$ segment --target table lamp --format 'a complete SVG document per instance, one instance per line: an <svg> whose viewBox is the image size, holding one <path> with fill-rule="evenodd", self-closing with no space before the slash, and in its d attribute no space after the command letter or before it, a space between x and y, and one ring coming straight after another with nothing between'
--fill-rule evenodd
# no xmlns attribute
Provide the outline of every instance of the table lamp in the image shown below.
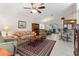
<svg viewBox="0 0 79 59"><path fill-rule="evenodd" d="M10 31L10 27L9 26L5 26L4 29L5 33L6 31L6 36L8 36L8 32Z"/></svg>

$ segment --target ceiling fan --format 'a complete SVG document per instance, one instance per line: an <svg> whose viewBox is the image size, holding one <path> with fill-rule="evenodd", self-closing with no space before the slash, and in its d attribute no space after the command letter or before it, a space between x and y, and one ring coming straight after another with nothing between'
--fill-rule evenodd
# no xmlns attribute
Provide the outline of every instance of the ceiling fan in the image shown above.
<svg viewBox="0 0 79 59"><path fill-rule="evenodd" d="M36 3L31 3L32 7L33 8L25 7L23 8L26 9L31 9L31 13L37 13L35 12L42 13L40 10L41 9L45 9L44 3L41 3L40 6L37 6Z"/></svg>

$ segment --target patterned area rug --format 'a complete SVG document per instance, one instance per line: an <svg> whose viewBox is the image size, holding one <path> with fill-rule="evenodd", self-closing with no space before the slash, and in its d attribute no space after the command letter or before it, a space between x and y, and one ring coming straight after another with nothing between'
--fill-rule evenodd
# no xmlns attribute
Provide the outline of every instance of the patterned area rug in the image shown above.
<svg viewBox="0 0 79 59"><path fill-rule="evenodd" d="M56 41L52 40L46 40L48 39L45 40L39 44L35 46L28 45L28 42L23 43L19 45L17 49L17 53L18 53L22 56L49 56L54 46Z"/></svg>

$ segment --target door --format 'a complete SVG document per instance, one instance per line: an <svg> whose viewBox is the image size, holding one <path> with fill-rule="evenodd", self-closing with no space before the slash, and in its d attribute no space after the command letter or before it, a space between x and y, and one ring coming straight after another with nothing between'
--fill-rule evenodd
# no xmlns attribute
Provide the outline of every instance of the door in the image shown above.
<svg viewBox="0 0 79 59"><path fill-rule="evenodd" d="M32 31L36 33L36 35L39 35L39 24L35 23L32 23Z"/></svg>

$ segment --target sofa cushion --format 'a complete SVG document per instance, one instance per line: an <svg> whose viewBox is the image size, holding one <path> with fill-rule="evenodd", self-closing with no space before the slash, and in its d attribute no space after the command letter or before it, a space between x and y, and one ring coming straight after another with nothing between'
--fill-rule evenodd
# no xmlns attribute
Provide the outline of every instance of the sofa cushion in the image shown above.
<svg viewBox="0 0 79 59"><path fill-rule="evenodd" d="M30 37L30 35L25 35L20 37L22 39L29 39Z"/></svg>
<svg viewBox="0 0 79 59"><path fill-rule="evenodd" d="M12 34L19 37L19 33L18 32L14 32L16 33Z"/></svg>

